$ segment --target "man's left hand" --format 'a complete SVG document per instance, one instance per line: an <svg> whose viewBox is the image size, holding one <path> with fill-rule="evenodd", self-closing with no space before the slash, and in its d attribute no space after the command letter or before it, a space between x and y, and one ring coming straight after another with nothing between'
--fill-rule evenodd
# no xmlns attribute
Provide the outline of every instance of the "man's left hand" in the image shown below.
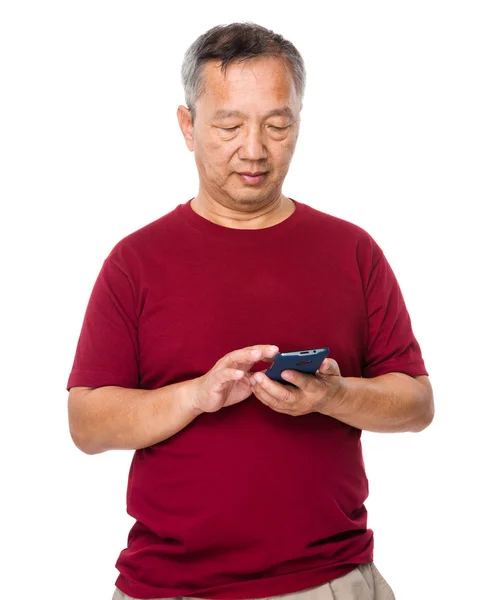
<svg viewBox="0 0 500 600"><path fill-rule="evenodd" d="M332 404L340 404L345 389L345 385L340 374L339 366L334 359L326 358L314 375L306 374L292 370L285 370L280 374L283 379L297 387L282 384L267 377L264 372L260 372L251 374L250 381L253 393L261 402L277 412L288 414L292 416L299 416L315 412L326 413L327 406L331 413Z"/></svg>

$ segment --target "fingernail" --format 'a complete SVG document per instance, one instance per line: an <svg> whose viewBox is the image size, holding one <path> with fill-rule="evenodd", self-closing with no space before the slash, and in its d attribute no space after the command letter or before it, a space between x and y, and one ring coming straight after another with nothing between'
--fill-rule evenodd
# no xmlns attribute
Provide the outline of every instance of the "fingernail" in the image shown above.
<svg viewBox="0 0 500 600"><path fill-rule="evenodd" d="M254 375L254 379L259 383L261 383L263 380L263 375L259 373L259 374Z"/></svg>
<svg viewBox="0 0 500 600"><path fill-rule="evenodd" d="M256 382L255 383L255 379L254 377L250 377L250 382L252 386L254 386Z"/></svg>

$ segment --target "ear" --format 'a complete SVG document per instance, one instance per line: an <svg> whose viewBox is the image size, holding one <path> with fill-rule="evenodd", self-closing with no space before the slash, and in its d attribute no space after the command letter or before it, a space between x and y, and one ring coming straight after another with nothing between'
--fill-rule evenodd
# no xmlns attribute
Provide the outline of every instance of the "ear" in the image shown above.
<svg viewBox="0 0 500 600"><path fill-rule="evenodd" d="M177 110L177 115L179 126L183 135L186 144L191 153L194 149L194 140L193 123L191 113L188 108L183 106L179 106Z"/></svg>

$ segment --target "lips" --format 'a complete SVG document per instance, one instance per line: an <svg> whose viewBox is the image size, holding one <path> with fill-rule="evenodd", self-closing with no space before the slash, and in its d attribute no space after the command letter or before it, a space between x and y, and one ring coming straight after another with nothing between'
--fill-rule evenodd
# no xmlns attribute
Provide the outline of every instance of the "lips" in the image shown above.
<svg viewBox="0 0 500 600"><path fill-rule="evenodd" d="M239 172L238 175L240 179L244 184L251 185L258 185L262 183L268 173L266 172Z"/></svg>

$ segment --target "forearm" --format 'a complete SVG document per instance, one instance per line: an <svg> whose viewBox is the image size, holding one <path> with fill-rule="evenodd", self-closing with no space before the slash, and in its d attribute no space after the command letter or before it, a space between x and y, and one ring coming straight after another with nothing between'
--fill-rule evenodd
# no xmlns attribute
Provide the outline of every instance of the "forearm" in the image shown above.
<svg viewBox="0 0 500 600"><path fill-rule="evenodd" d="M374 432L389 432L420 431L431 423L434 411L432 389L426 377L416 378L400 373L388 373L388 374L373 378L359 378L349 377L343 378L344 389L339 402L327 403L322 413L326 414L354 427Z"/></svg>
<svg viewBox="0 0 500 600"><path fill-rule="evenodd" d="M187 381L152 390L143 390L109 386L94 389L87 392L72 403L70 395L69 410L71 435L76 445L83 451L89 454L95 454L113 449L138 449L147 447L169 438L191 423L198 413L193 410L190 396L192 391L192 381Z"/></svg>

